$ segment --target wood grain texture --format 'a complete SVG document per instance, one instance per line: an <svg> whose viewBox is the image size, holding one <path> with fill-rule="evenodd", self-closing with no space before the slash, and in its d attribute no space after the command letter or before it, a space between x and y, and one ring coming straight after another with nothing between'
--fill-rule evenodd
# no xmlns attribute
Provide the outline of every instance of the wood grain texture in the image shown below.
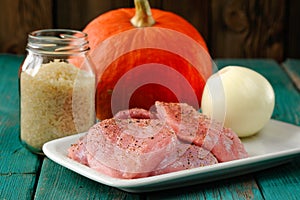
<svg viewBox="0 0 300 200"><path fill-rule="evenodd" d="M55 22L57 27L64 27L76 29L82 29L86 26L88 22L107 11L114 9L130 7L134 7L133 1L116 0L104 1L94 0L82 1L66 0L62 1L56 0L55 6L56 18ZM204 36L206 39L208 36L208 12L209 0L197 0L199 1L187 0L183 1L179 0L167 0L163 1L159 0L149 0L151 7L154 8L161 9L176 13L186 19L198 29Z"/></svg>
<svg viewBox="0 0 300 200"><path fill-rule="evenodd" d="M247 35L246 30L248 27L248 22L246 18L245 8L243 8L241 2L233 4L235 7L230 8L231 4L228 5L227 0L212 0L212 4L211 35L211 53L214 58L223 58L229 57L233 55L236 57L240 57L244 54L242 48L246 35ZM226 17L223 15L230 15Z"/></svg>
<svg viewBox="0 0 300 200"><path fill-rule="evenodd" d="M282 65L284 69L290 77L293 82L295 86L298 90L300 93L300 60L292 59L287 59Z"/></svg>
<svg viewBox="0 0 300 200"><path fill-rule="evenodd" d="M300 11L300 1L298 0L289 0L288 2L288 6L286 14L287 18L286 22L287 24L287 30L285 38L287 44L286 47L285 51L286 57L291 58L300 58L300 38L299 40L300 32L300 28L299 24L300 14L299 9Z"/></svg>
<svg viewBox="0 0 300 200"><path fill-rule="evenodd" d="M24 54L27 41L27 35L34 30L48 28L52 28L52 0L45 0L41 1L31 0L13 0L15 1L7 0L1 0L0 3L1 12L0 17L0 52L5 52L19 54Z"/></svg>
<svg viewBox="0 0 300 200"><path fill-rule="evenodd" d="M40 165L39 158L28 151L21 145L19 138L19 104L18 81L18 71L24 56L0 55L0 66L1 70L0 77L0 92L1 96L0 101L0 199L30 199L33 195L36 177Z"/></svg>
<svg viewBox="0 0 300 200"><path fill-rule="evenodd" d="M294 159L294 161L284 165L259 172L256 176L256 179L258 182L262 192L265 200L283 200L281 199L290 200L298 200L300 197L300 157Z"/></svg>
<svg viewBox="0 0 300 200"><path fill-rule="evenodd" d="M272 118L294 124L300 126L300 93L294 85L286 71L280 67L277 63L272 60L254 60L217 60L218 66L223 67L227 65L239 65L246 66L260 73L267 78L273 87L275 94L275 107ZM291 162L281 166L276 167L256 173L255 178L265 200L288 199L295 200L300 198L300 155ZM295 73L300 78L299 68ZM289 65L291 65L292 61L288 61Z"/></svg>
<svg viewBox="0 0 300 200"><path fill-rule="evenodd" d="M3 200L16 200L14 199L21 200L25 200L32 199L34 190L35 190L34 185L36 179L36 175L34 174L27 174L23 173L25 174L15 174L1 175L0 180L0 199Z"/></svg>
<svg viewBox="0 0 300 200"><path fill-rule="evenodd" d="M36 191L35 198L36 200L55 199L73 200L76 199L84 199L88 200L93 199L108 199L106 200L115 199L125 199L132 200L139 199L139 195L127 193L111 187L97 183L71 171L61 166L46 158L45 157L44 161Z"/></svg>
<svg viewBox="0 0 300 200"><path fill-rule="evenodd" d="M132 1L126 0L111 0L107 1L99 0L92 0L82 1L66 0L62 1L58 0L54 0L54 11L55 9L54 18L55 16L54 26L58 28L65 28L82 30L89 22L98 16L110 10L115 9L126 7L130 7L130 2Z"/></svg>
<svg viewBox="0 0 300 200"><path fill-rule="evenodd" d="M275 0L277 1L267 0L262 1L260 0L212 0L212 11L211 48L213 57L222 58L272 58L278 61L282 61L284 57L284 42L285 13L286 5L284 0Z"/></svg>
<svg viewBox="0 0 300 200"><path fill-rule="evenodd" d="M200 0L195 1L193 0L149 0L150 4L153 8L157 8L173 12L183 17L198 29L205 39L209 48L213 58L272 58L280 62L289 57L294 58L300 58L300 40L298 39L300 31L298 24L300 4L298 0ZM103 0L45 0L41 1L29 0L2 0L0 3L0 52L15 53L24 53L26 42L27 34L33 30L45 28L65 28L82 30L91 20L107 11L114 9L134 6L133 0L111 0L107 1Z"/></svg>
<svg viewBox="0 0 300 200"><path fill-rule="evenodd" d="M186 187L179 188L177 189L169 190L162 192L154 192L146 194L146 200L154 200L159 199L166 200L170 199L174 200L187 199L191 200L202 199L212 200L217 199L236 200L234 199L244 200L248 200L253 199L258 200L262 200L263 198L257 185L255 181L251 175L237 177L219 181L215 181L215 182L198 185Z"/></svg>
<svg viewBox="0 0 300 200"><path fill-rule="evenodd" d="M183 0L185 1L179 0L163 0L162 3L162 7L161 9L175 13L182 17L191 23L201 34L208 43L209 39L211 33L209 32L210 18L210 0Z"/></svg>

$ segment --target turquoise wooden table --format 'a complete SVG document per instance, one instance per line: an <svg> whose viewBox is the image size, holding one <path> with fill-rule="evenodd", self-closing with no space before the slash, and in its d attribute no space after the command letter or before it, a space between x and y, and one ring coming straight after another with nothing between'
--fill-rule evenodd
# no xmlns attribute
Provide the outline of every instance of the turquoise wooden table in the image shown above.
<svg viewBox="0 0 300 200"><path fill-rule="evenodd" d="M126 192L95 182L73 172L53 162L46 157L34 155L25 149L21 144L19 140L19 107L18 84L18 69L24 57L13 55L0 55L0 92L1 96L0 101L0 199L13 200L31 199L44 200L48 199L63 200L68 199L72 200L79 199L227 199L268 199L272 200L277 199L300 199L300 156L298 156L290 162L274 167L268 169L245 175L193 186L170 190L166 191L136 194ZM300 81L300 60L287 59L284 63L279 64L272 60L215 60L220 67L227 65L243 65L253 69L262 74L271 82L276 94L276 103L274 112L272 118L300 126Z"/></svg>

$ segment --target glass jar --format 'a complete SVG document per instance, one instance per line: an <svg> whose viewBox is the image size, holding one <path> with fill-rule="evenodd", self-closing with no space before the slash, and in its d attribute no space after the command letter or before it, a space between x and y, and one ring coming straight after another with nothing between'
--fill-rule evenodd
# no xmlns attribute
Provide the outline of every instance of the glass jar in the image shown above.
<svg viewBox="0 0 300 200"><path fill-rule="evenodd" d="M51 140L87 131L95 122L95 93L96 81L94 69L88 57L89 46L86 34L80 31L60 29L48 29L35 31L29 34L27 48L27 55L21 67L19 79L20 89L20 138L23 144L34 153L43 154L42 149L43 144Z"/></svg>

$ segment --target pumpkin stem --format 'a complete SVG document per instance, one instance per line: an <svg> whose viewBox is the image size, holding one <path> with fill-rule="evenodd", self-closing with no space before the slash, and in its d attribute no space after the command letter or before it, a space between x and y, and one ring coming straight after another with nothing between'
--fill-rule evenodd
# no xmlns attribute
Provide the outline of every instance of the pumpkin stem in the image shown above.
<svg viewBox="0 0 300 200"><path fill-rule="evenodd" d="M148 0L134 0L136 12L134 17L130 20L133 26L138 27L147 27L151 26L155 24L155 21L153 17L152 16L151 8L149 4Z"/></svg>

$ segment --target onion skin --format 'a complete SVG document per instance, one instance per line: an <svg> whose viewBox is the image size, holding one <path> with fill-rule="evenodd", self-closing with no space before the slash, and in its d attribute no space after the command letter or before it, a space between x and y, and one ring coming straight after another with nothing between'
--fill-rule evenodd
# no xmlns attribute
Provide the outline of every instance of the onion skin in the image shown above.
<svg viewBox="0 0 300 200"><path fill-rule="evenodd" d="M275 98L274 90L268 80L260 74L248 68L240 66L226 66L217 73L211 76L206 83L203 93L201 106L203 114L207 115L220 121L220 119L224 121L224 126L232 129L240 137L246 137L254 135L261 130L270 119L274 110Z"/></svg>

